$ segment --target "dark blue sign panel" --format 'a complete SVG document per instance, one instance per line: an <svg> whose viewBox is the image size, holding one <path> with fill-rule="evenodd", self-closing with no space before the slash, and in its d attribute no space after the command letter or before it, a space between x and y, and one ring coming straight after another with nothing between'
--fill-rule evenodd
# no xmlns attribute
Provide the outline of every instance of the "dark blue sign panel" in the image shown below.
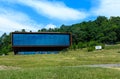
<svg viewBox="0 0 120 79"><path fill-rule="evenodd" d="M27 33L22 34L18 33L19 34L16 33L14 34L13 35L12 40L13 46L70 46L70 35L68 34L53 34L55 33L51 34L47 33L48 34L37 33L39 34L35 33L37 34L25 34Z"/></svg>
<svg viewBox="0 0 120 79"><path fill-rule="evenodd" d="M28 52L24 51L22 52L18 52L18 54L23 55L27 55L31 54L29 55L34 54L56 54L60 51L36 51L38 52L34 51L26 51Z"/></svg>

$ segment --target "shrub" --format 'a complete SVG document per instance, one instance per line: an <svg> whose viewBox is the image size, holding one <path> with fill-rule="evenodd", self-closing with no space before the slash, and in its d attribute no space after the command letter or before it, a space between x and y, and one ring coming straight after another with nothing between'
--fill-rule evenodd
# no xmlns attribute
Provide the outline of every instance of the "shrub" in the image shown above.
<svg viewBox="0 0 120 79"><path fill-rule="evenodd" d="M89 41L91 42L88 42L87 46L89 47L98 45L98 42L94 41Z"/></svg>
<svg viewBox="0 0 120 79"><path fill-rule="evenodd" d="M120 51L116 52L119 53L120 53Z"/></svg>
<svg viewBox="0 0 120 79"><path fill-rule="evenodd" d="M89 43L88 41L87 47L87 51L90 52L95 50L95 46L98 45L99 45L99 43L95 41L90 41Z"/></svg>
<svg viewBox="0 0 120 79"><path fill-rule="evenodd" d="M100 44L102 47L102 49L105 49L105 44Z"/></svg>
<svg viewBox="0 0 120 79"><path fill-rule="evenodd" d="M77 48L77 46L78 45L74 44L70 46L69 49L74 50L78 49Z"/></svg>
<svg viewBox="0 0 120 79"><path fill-rule="evenodd" d="M96 49L92 46L93 47L87 47L87 51L90 52L95 50Z"/></svg>
<svg viewBox="0 0 120 79"><path fill-rule="evenodd" d="M81 49L86 47L86 43L79 42L77 46L78 49Z"/></svg>

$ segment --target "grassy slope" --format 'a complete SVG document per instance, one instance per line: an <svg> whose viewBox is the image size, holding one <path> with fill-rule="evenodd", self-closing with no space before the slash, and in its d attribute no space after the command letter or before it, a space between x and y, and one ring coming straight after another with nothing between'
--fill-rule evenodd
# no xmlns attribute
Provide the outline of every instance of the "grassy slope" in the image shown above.
<svg viewBox="0 0 120 79"><path fill-rule="evenodd" d="M65 53L57 54L41 55L15 55L17 56L12 55L4 56L0 56L0 65L12 66L23 67L23 68L28 67L41 67L45 66L43 67L52 66L74 66L78 65L93 64L105 64L110 63L108 64L113 63L120 63L120 52L119 54L120 49L114 49L104 50L91 52L87 52L85 49L83 50L69 51Z"/></svg>
<svg viewBox="0 0 120 79"><path fill-rule="evenodd" d="M56 54L42 55L15 55L17 56L12 55L4 56L0 56L0 65L11 66L15 67L19 67L22 69L14 70L11 69L7 70L0 70L0 79L120 79L120 70L109 69L99 68L77 67L79 68L69 67L62 67L65 66L75 66L89 64L96 64L113 63L120 63L120 48L119 50L120 45L116 45L118 46L107 46L106 49L97 51L89 52L86 51L86 49L73 51L69 51L65 53Z"/></svg>
<svg viewBox="0 0 120 79"><path fill-rule="evenodd" d="M72 68L60 67L50 67L44 68L44 67L42 68L32 68L28 69L14 70L10 70L0 71L0 79L120 79L120 71L111 69L97 68L92 68L86 67L88 68L81 67L83 68L79 67L78 68L76 67L77 68L73 67L75 68L70 67Z"/></svg>

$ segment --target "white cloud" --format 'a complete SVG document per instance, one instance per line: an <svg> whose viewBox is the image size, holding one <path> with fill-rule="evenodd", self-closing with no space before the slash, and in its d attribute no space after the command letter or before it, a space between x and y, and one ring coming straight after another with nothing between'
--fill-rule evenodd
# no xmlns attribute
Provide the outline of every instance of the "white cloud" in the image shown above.
<svg viewBox="0 0 120 79"><path fill-rule="evenodd" d="M77 10L76 10L72 8L67 7L64 3L58 2L51 2L47 0L18 0L17 2L21 4L27 5L28 6L32 8L36 11L41 15L42 13L42 15L51 19L56 19L66 21L78 20L86 18L87 14L84 12Z"/></svg>
<svg viewBox="0 0 120 79"><path fill-rule="evenodd" d="M70 22L73 21L77 21L87 18L85 17L98 16L108 16L106 17L115 16L120 16L120 9L119 11L120 5L120 0L95 0L94 2L97 2L98 5L95 4L97 3L93 3L96 5L93 7L92 6L92 11L88 11L88 13L78 10L71 8L65 5L64 3L56 1L57 0L52 1L46 0L0 0L0 2L9 3L8 5L14 5L18 4L27 6L31 8L37 12L40 14L38 15L42 15L48 18L56 20L59 20L63 22L66 21ZM23 29L32 30L34 31L42 28L43 27L48 29L49 28L54 28L57 27L53 24L49 24L45 26L40 24L38 24L34 21L27 15L21 12L16 11L12 10L7 7L8 8L2 7L0 5L0 33L5 32L11 32L11 31Z"/></svg>
<svg viewBox="0 0 120 79"><path fill-rule="evenodd" d="M119 11L120 7L120 0L100 0L100 5L95 9L93 9L93 12L96 13L94 14L99 16L100 15L109 17L112 16L120 16L120 9Z"/></svg>
<svg viewBox="0 0 120 79"><path fill-rule="evenodd" d="M7 9L2 7L2 9L0 6L0 33L4 32L8 32L6 33L17 30L26 29L27 31L32 30L32 31L36 31L41 28L38 27L41 26L37 24L26 15L23 13L11 10L7 8Z"/></svg>
<svg viewBox="0 0 120 79"><path fill-rule="evenodd" d="M52 24L48 24L48 26L47 24L45 28L47 29L51 28L52 29L56 28L57 26Z"/></svg>

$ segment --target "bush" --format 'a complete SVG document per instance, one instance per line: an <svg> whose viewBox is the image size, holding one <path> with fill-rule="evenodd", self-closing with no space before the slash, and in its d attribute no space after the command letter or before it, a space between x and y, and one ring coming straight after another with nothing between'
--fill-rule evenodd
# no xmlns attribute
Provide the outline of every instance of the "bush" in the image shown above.
<svg viewBox="0 0 120 79"><path fill-rule="evenodd" d="M78 45L74 44L70 46L69 49L74 50L78 49L77 48L77 46Z"/></svg>
<svg viewBox="0 0 120 79"><path fill-rule="evenodd" d="M86 47L86 43L79 42L77 46L78 49L81 49Z"/></svg>
<svg viewBox="0 0 120 79"><path fill-rule="evenodd" d="M95 50L95 46L102 46L102 50L103 49L105 48L105 44L99 43L95 41L91 41L87 44L87 48L88 52Z"/></svg>
<svg viewBox="0 0 120 79"><path fill-rule="evenodd" d="M120 51L116 52L119 53L120 53Z"/></svg>
<svg viewBox="0 0 120 79"><path fill-rule="evenodd" d="M89 47L98 45L99 43L95 41L91 41L89 42L88 42L87 46Z"/></svg>
<svg viewBox="0 0 120 79"><path fill-rule="evenodd" d="M102 47L102 49L105 49L105 44L100 44Z"/></svg>
<svg viewBox="0 0 120 79"><path fill-rule="evenodd" d="M6 47L2 47L0 53L0 55L4 54L7 55L9 51L10 50Z"/></svg>
<svg viewBox="0 0 120 79"><path fill-rule="evenodd" d="M95 50L95 47L87 47L87 51L90 52Z"/></svg>
<svg viewBox="0 0 120 79"><path fill-rule="evenodd" d="M87 51L90 52L95 50L95 46L99 43L95 41L90 41L87 45Z"/></svg>

